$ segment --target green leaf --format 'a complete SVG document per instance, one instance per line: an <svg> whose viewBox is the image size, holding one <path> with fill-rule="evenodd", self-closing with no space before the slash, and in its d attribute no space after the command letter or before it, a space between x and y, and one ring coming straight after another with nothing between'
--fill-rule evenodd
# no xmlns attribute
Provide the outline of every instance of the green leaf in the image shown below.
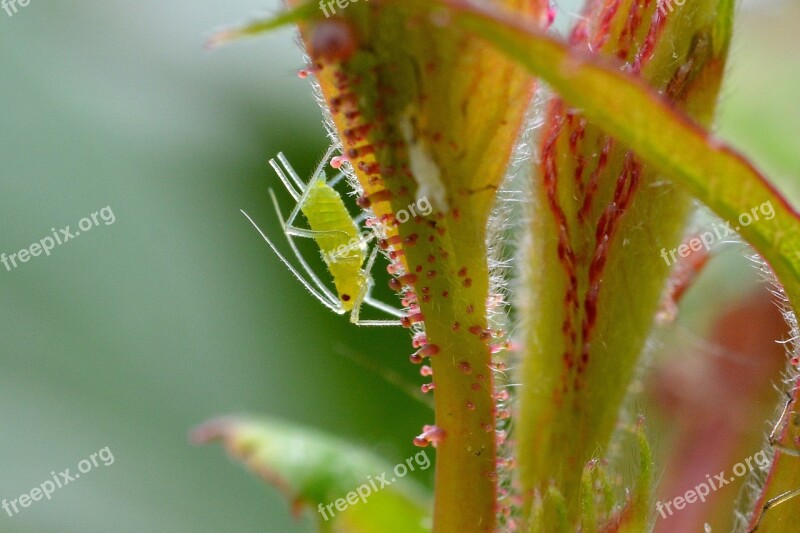
<svg viewBox="0 0 800 533"><path fill-rule="evenodd" d="M693 113L699 121L708 102L681 110L641 80L622 71L616 63L578 51L546 35L534 26L510 17L498 18L493 12L459 1L441 2L447 5L436 16L437 20L467 28L492 43L550 84L566 102L580 109L583 115L633 150L653 170L670 179L708 206L735 229L740 216L758 207L765 214L775 212L771 219L738 226L738 231L767 261L781 283L796 317L800 308L800 214L763 174L740 154L715 138L685 113ZM752 513L754 523L767 501L796 491L800 482L800 467L795 456L779 452L770 469L768 481ZM774 507L764 515L763 522L770 531L793 531L800 517L800 507L792 502ZM713 43L729 41L733 1L719 3L720 15L709 34ZM800 426L792 416L782 429L779 440L786 446L797 448ZM545 309L558 308L559 300L543 298L536 304ZM796 386L789 409L797 411L799 390ZM540 419L539 429L555 422L553 418ZM712 56L725 49L714 43ZM546 265L538 267L544 276L550 271ZM605 398L595 397L592 402L603 403ZM796 370L792 369L792 381L797 382Z"/></svg>
<svg viewBox="0 0 800 533"><path fill-rule="evenodd" d="M221 440L231 456L239 460L252 471L281 490L289 500L296 514L305 506L311 507L321 531L331 531L343 533L422 533L431 530L426 492L406 476L412 471L427 469L432 463L424 450L393 466L369 452L344 441L315 431L274 420L259 421L229 418L209 421L195 429L192 435L193 442L201 444Z"/></svg>
<svg viewBox="0 0 800 533"><path fill-rule="evenodd" d="M313 2L301 4L294 8L274 16L262 19L256 19L252 21L230 29L217 32L206 43L206 48L214 48L242 38L257 36L263 33L305 20L313 18L321 14L317 5Z"/></svg>
<svg viewBox="0 0 800 533"><path fill-rule="evenodd" d="M579 108L585 116L634 150L647 164L684 187L724 220L735 221L740 213L747 213L755 206L770 203L777 214L770 222L741 227L741 235L766 258L786 290L796 311L800 297L800 214L747 159L717 139L638 79L621 71L615 62L577 51L547 35L534 25L508 16L498 17L495 12L463 2L441 0L441 12L436 18L468 29L491 43L547 82L570 104ZM714 29L715 40L729 35L729 20L720 19ZM733 0L726 0L728 11L733 10Z"/></svg>
<svg viewBox="0 0 800 533"><path fill-rule="evenodd" d="M524 493L530 494L554 482L568 503L573 525L580 520L587 531L597 527L594 495L584 488L593 475L584 471L582 500L578 499L583 464L603 457L617 425L619 413L648 336L670 267L659 251L678 248L692 200L685 191L665 181L653 167L645 164L631 148L605 132L601 126L557 96L548 104L542 129L537 167L533 182L533 197L520 265L523 276L517 296L524 331L522 379L518 420L519 474ZM574 53L591 50L603 58L622 60L620 69L640 77L678 106L708 123L713 114L729 43L714 41L716 21L728 18L726 1L708 0L694 2L691 9L679 8L664 20L656 3L639 0L591 3L569 38Z"/></svg>

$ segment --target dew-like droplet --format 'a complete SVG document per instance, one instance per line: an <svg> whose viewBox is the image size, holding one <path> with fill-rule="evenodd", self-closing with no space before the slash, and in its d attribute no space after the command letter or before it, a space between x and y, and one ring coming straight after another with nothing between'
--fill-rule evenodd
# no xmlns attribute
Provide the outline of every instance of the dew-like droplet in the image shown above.
<svg viewBox="0 0 800 533"><path fill-rule="evenodd" d="M415 335L412 340L412 345L414 348L418 348L423 346L427 344L428 343L426 335L422 333Z"/></svg>
<svg viewBox="0 0 800 533"><path fill-rule="evenodd" d="M345 162L349 161L347 157L343 155L338 156L331 157L330 166L335 169L340 169L344 162Z"/></svg>
<svg viewBox="0 0 800 533"><path fill-rule="evenodd" d="M421 392L423 393L427 393L431 391L435 388L435 384L432 382L430 383L426 383L421 385Z"/></svg>
<svg viewBox="0 0 800 533"><path fill-rule="evenodd" d="M403 327L410 328L413 324L418 323L424 321L424 315L421 313L417 313L401 318L401 324Z"/></svg>
<svg viewBox="0 0 800 533"><path fill-rule="evenodd" d="M498 446L502 446L506 442L507 436L507 432L502 430L496 432L496 442ZM511 467L515 466L514 459L510 460L507 460L507 464Z"/></svg>
<svg viewBox="0 0 800 533"><path fill-rule="evenodd" d="M425 365L420 368L420 374L425 377L428 377L433 375L433 371L432 367L428 365Z"/></svg>
<svg viewBox="0 0 800 533"><path fill-rule="evenodd" d="M410 286L416 284L418 277L416 274L410 273L411 274L406 274L400 277L399 280L403 285Z"/></svg>
<svg viewBox="0 0 800 533"><path fill-rule="evenodd" d="M421 447L425 447L429 444L433 444L435 448L446 436L446 432L437 426L431 425L425 425L423 428L423 432L414 439L414 445Z"/></svg>
<svg viewBox="0 0 800 533"><path fill-rule="evenodd" d="M556 16L556 9L552 7L549 7L546 14L547 17L546 28L548 28L554 23Z"/></svg>
<svg viewBox="0 0 800 533"><path fill-rule="evenodd" d="M355 32L349 24L342 19L332 19L322 21L312 27L309 41L309 52L312 57L340 62L348 60L356 50L358 45Z"/></svg>
<svg viewBox="0 0 800 533"><path fill-rule="evenodd" d="M435 344L428 344L419 350L420 354L427 357L431 357L439 354L440 350L439 346Z"/></svg>

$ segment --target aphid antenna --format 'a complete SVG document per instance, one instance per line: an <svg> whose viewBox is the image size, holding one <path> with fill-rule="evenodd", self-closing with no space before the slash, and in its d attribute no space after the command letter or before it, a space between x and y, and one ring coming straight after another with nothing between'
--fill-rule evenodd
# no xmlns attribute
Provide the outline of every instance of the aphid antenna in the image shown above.
<svg viewBox="0 0 800 533"><path fill-rule="evenodd" d="M250 223L254 226L261 236L268 244L272 250L296 278L302 283L304 287L324 305L337 314L343 314L346 312L338 302L334 303L334 297L323 285L319 285L319 290L302 277L300 273L281 253L273 243L256 223L244 210L240 210ZM300 259L301 263L314 279L317 282L321 283L313 273L305 262ZM287 236L294 252L300 257L295 245L291 239Z"/></svg>
<svg viewBox="0 0 800 533"><path fill-rule="evenodd" d="M314 235L322 233L311 230L304 230L297 228L291 227L292 232L282 217L274 192L270 190L271 198L276 211L276 214L284 231L286 238L291 248L304 270L309 276L312 281L318 286L318 290L326 296L331 304L336 306L341 310L340 314L344 312L339 303L337 298L325 285L313 270L303 257L293 239L293 235L306 236L301 233L308 233L308 236L313 238Z"/></svg>

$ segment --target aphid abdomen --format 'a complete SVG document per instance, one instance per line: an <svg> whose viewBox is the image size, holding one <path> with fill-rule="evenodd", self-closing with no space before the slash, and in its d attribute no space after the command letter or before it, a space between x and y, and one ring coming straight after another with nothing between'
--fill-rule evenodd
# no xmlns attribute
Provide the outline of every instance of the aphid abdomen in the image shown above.
<svg viewBox="0 0 800 533"><path fill-rule="evenodd" d="M346 311L352 309L354 300L361 290L365 282L360 271L366 258L365 247L361 243L361 236L358 228L347 210L341 197L333 188L321 180L316 180L311 186L306 200L301 207L311 230L323 233L317 234L314 238L322 253L323 258L332 276L340 300Z"/></svg>

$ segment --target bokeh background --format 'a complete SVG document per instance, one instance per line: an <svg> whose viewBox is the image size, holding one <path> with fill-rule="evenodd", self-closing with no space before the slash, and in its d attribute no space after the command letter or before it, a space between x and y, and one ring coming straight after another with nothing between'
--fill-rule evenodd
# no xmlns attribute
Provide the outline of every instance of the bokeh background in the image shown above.
<svg viewBox="0 0 800 533"><path fill-rule="evenodd" d="M0 512L0 532L98 532L311 531L309 518L294 519L278 493L227 459L218 447L191 447L186 440L190 429L210 417L232 413L267 414L309 425L365 445L394 463L415 453L410 437L433 418L429 408L411 392L421 381L407 359L410 346L405 329L359 329L323 308L299 286L238 212L245 208L272 236L281 237L265 190L278 182L265 163L280 150L306 176L326 147L323 127L307 81L296 77L303 61L289 30L207 52L202 45L213 30L277 8L277 1L33 0L12 17L0 12L0 252L15 252L105 206L111 207L116 219L10 271L0 268L0 498L15 498L62 470L108 445L114 454L114 465L98 468L12 518ZM750 1L743 6L719 123L719 134L745 151L798 203L800 199L800 150L796 127L800 123L799 6L795 0ZM713 315L751 291L766 291L738 245L731 245L687 301L689 323L703 336ZM558 1L562 24L575 19L578 1ZM698 347L690 334L680 341ZM429 484L431 471L416 479Z"/></svg>

